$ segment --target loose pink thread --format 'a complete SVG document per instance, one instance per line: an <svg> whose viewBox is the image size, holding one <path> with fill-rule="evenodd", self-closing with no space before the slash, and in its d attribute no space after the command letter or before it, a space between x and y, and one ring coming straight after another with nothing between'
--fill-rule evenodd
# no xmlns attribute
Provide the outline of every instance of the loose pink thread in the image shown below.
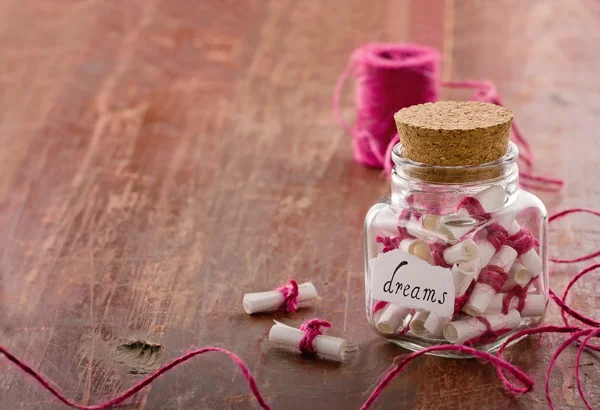
<svg viewBox="0 0 600 410"><path fill-rule="evenodd" d="M290 280L290 284L279 287L277 290L282 293L284 297L284 301L278 310L285 313L294 313L298 308L298 299L299 291L297 282L294 280Z"/></svg>
<svg viewBox="0 0 600 410"><path fill-rule="evenodd" d="M309 320L305 320L300 327L300 330L304 332L304 336L299 343L298 348L302 353L312 355L316 354L313 344L314 341L317 336L322 335L321 327L330 328L332 323L322 319L314 318Z"/></svg>
<svg viewBox="0 0 600 410"><path fill-rule="evenodd" d="M256 383L249 369L242 359L228 350L216 347L207 347L187 353L167 364L154 373L115 397L103 403L89 406L78 404L64 396L60 391L53 387L51 382L24 362L16 357L0 345L0 351L7 359L15 364L24 372L28 374L36 380L48 391L65 404L70 407L82 410L105 410L122 403L140 391L166 372L196 356L209 352L219 352L227 355L238 365L247 381L251 391L259 404L263 409L267 410L271 409L262 396Z"/></svg>

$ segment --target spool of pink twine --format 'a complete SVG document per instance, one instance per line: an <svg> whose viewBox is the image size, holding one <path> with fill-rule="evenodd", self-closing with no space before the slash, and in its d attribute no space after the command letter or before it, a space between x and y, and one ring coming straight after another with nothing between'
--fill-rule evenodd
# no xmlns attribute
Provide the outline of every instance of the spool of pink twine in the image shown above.
<svg viewBox="0 0 600 410"><path fill-rule="evenodd" d="M389 176L392 169L391 150L399 140L393 116L396 111L412 105L438 101L441 87L473 89L472 100L502 105L501 98L493 83L485 81L474 81L442 82L440 78L440 52L436 49L414 44L380 43L365 44L353 52L347 66L338 78L333 95L333 108L336 119L352 138L353 144L353 154L355 161L370 167L384 168ZM562 179L533 175L531 169L534 164L534 158L529 144L514 121L512 127L513 139L520 148L520 158L524 166L520 171L521 185L525 188L553 192L560 191L565 183ZM351 74L355 78L355 105L356 117L354 125L350 125L343 117L340 108L341 93L345 83Z"/></svg>
<svg viewBox="0 0 600 410"><path fill-rule="evenodd" d="M334 92L333 103L335 115L340 123L352 137L353 145L354 159L363 165L381 168L390 156L388 150L392 142L397 140L397 133L393 116L395 112L404 107L429 102L436 102L439 98L439 85L440 53L436 50L428 47L412 44L367 44L355 50L352 54L348 65L339 78ZM343 118L340 111L340 96L345 81L353 73L356 85L355 92L356 118L355 123L352 127Z"/></svg>

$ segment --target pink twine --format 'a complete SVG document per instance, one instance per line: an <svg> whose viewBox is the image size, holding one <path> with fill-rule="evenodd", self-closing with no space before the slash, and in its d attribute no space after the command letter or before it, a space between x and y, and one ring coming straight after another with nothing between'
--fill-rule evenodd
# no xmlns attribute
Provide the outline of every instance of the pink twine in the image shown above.
<svg viewBox="0 0 600 410"><path fill-rule="evenodd" d="M478 283L486 284L493 288L497 292L499 293L507 279L507 275L505 271L500 267L493 265L488 265L482 269L477 280Z"/></svg>
<svg viewBox="0 0 600 410"><path fill-rule="evenodd" d="M525 253L531 249L535 246L539 246L538 242L532 235L529 231L524 229L520 229L517 233L507 238L507 245L515 250L519 256Z"/></svg>
<svg viewBox="0 0 600 410"><path fill-rule="evenodd" d="M436 242L429 245L433 260L435 265L446 268L452 268L452 265L448 264L443 256L444 250L449 246Z"/></svg>
<svg viewBox="0 0 600 410"><path fill-rule="evenodd" d="M527 294L528 287L533 282L529 282L525 287L519 285L515 285L502 299L502 308L501 310L502 314L507 314L510 309L511 302L516 297L518 301L516 309L521 313L524 307Z"/></svg>
<svg viewBox="0 0 600 410"><path fill-rule="evenodd" d="M389 176L392 169L391 150L399 140L393 117L396 111L412 105L439 101L440 86L455 88L470 88L474 90L471 100L503 105L495 86L492 82L474 81L440 82L440 63L441 57L438 50L414 44L366 44L353 52L349 63L340 76L334 89L333 98L333 109L337 120L353 139L354 159L361 164L385 169ZM529 144L513 120L512 131L514 140L520 147L520 158L525 164L528 171L521 171L521 185L526 188L554 192L560 191L564 185L564 180L533 175L528 169L534 165L534 158ZM340 111L340 97L345 82L352 73L356 79L355 96L356 120L353 127L345 121Z"/></svg>
<svg viewBox="0 0 600 410"><path fill-rule="evenodd" d="M284 297L284 301L278 310L285 313L294 313L298 308L298 297L299 293L298 286L297 282L294 280L290 280L290 284L279 287L277 290L282 293Z"/></svg>
<svg viewBox="0 0 600 410"><path fill-rule="evenodd" d="M316 354L313 344L314 340L317 336L322 335L321 327L331 328L331 323L322 319L314 318L307 321L306 319L300 327L300 330L304 331L304 336L299 343L298 347L301 352L305 354L312 355Z"/></svg>
<svg viewBox="0 0 600 410"><path fill-rule="evenodd" d="M508 232L503 226L498 223L494 222L487 227L486 230L487 233L486 240L491 243L494 248L498 252L502 246L506 243L509 238Z"/></svg>
<svg viewBox="0 0 600 410"><path fill-rule="evenodd" d="M479 216L487 220L491 219L491 214L487 213L481 204L475 197L468 196L461 199L457 206L457 211L464 209L471 215L475 216Z"/></svg>
<svg viewBox="0 0 600 410"><path fill-rule="evenodd" d="M495 331L492 327L490 323L486 318L481 316L474 318L485 325L486 330L479 336L468 340L464 342L464 345L469 346L473 346L482 343L488 343L496 340L502 335L512 330L511 328L502 328Z"/></svg>
<svg viewBox="0 0 600 410"><path fill-rule="evenodd" d="M502 359L486 352L480 351L470 347L458 345L437 345L409 354L396 365L389 373L384 376L362 407L361 410L368 410L383 391L414 359L420 356L431 352L448 351L459 351L473 356L483 361L490 362L500 371L505 370L512 374L516 379L522 383L523 387L526 391L531 391L534 385L534 381L517 367Z"/></svg>
<svg viewBox="0 0 600 410"><path fill-rule="evenodd" d="M390 237L376 236L376 242L378 243L382 243L384 246L382 252L385 253L399 248L399 245L401 241L402 240L400 236L396 237Z"/></svg>
<svg viewBox="0 0 600 410"><path fill-rule="evenodd" d="M333 107L337 120L353 138L354 159L364 165L381 168L389 157L386 153L391 142L398 140L393 114L399 109L417 104L437 101L439 97L439 72L440 54L437 50L423 46L411 44L366 44L353 52L348 65L342 73L336 84L333 97ZM354 126L347 124L340 112L340 96L345 80L354 73L356 87L355 92L356 118ZM396 89L400 92L389 92Z"/></svg>
<svg viewBox="0 0 600 410"><path fill-rule="evenodd" d="M65 404L70 407L82 410L105 410L122 403L126 400L134 395L150 384L156 379L178 365L187 361L195 356L203 354L210 351L223 353L227 355L238 365L247 381L251 391L259 404L263 409L267 410L271 409L262 396L256 383L249 369L242 359L233 353L225 349L214 347L207 347L187 353L164 366L154 373L136 384L132 387L113 398L103 403L89 406L79 404L65 397L60 391L53 387L51 382L23 361L19 359L2 346L0 346L0 352L10 361L41 384L44 388Z"/></svg>
<svg viewBox="0 0 600 410"><path fill-rule="evenodd" d="M461 313L462 309L466 303L467 303L474 288L476 283L476 281L472 281L467 290L463 295L455 297L453 316L453 318L457 316Z"/></svg>

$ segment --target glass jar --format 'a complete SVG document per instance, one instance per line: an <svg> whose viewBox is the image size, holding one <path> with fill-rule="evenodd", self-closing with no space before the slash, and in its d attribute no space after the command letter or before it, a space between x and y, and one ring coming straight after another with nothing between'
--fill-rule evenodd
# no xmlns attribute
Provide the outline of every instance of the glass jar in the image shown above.
<svg viewBox="0 0 600 410"><path fill-rule="evenodd" d="M365 219L366 305L368 322L375 332L398 345L413 351L440 344L463 344L492 353L511 335L518 330L538 325L544 316L548 300L547 214L543 204L535 195L518 188L517 146L510 142L507 153L496 161L476 166L433 166L412 161L403 156L401 143L395 146L391 154L395 165L391 179L391 195L382 199L369 210ZM464 352L445 351L434 354L464 358Z"/></svg>

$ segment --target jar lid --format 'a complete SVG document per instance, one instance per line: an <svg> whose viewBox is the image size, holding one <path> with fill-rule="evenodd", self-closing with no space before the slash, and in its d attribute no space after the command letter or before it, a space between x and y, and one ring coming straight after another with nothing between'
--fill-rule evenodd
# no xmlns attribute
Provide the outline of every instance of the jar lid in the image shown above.
<svg viewBox="0 0 600 410"><path fill-rule="evenodd" d="M403 154L410 160L430 165L449 166L479 165L497 160L506 154L508 149L509 133L513 115L511 111L495 104L467 101L442 101L411 106L398 111L394 116L402 145Z"/></svg>

